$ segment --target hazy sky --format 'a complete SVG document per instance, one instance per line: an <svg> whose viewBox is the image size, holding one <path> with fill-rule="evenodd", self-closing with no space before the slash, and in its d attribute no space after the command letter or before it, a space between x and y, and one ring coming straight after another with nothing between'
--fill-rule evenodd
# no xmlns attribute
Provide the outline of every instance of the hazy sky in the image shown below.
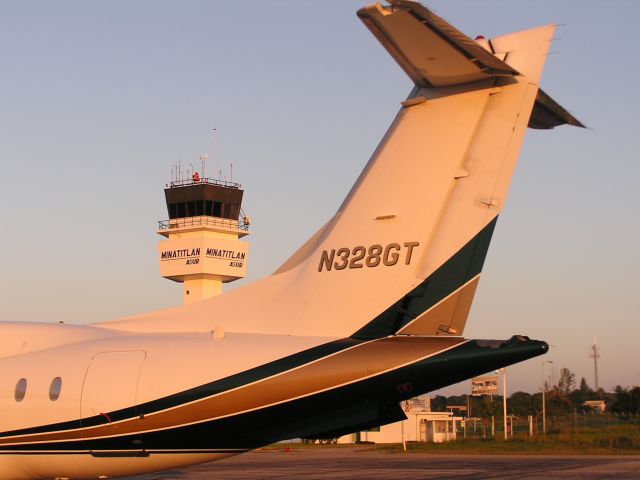
<svg viewBox="0 0 640 480"><path fill-rule="evenodd" d="M218 130L216 170L221 169L246 187L244 209L252 218L250 261L246 283L271 273L290 253L334 213L410 90L412 83L355 16L360 1L0 1L0 56L4 68L0 80L0 272L0 320L93 322L181 303L181 285L159 278L156 256L156 221L167 218L162 190L175 163L199 165L199 155L213 151L212 128ZM549 341L555 371L564 365L593 384L593 370L587 352L595 336L602 351L600 377L603 386L640 384L640 290L637 273L640 262L638 127L640 107L637 20L640 16L640 1L450 1L438 0L427 4L467 34L491 36L548 23L561 23L543 75L542 87L592 129L569 128L527 133L507 205L497 227L465 335L472 338L505 338L518 333ZM540 358L509 370L509 390L535 390L540 383ZM466 391L468 383L449 391Z"/></svg>

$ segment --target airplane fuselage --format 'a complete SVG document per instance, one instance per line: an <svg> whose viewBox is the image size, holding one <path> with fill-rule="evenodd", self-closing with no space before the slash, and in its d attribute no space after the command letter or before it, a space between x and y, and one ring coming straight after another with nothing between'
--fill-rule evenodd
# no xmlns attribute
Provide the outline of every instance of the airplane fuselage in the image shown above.
<svg viewBox="0 0 640 480"><path fill-rule="evenodd" d="M465 377L543 353L547 348L545 343L522 339L484 344L455 337L391 336L377 339L301 337L266 335L199 333L175 334L123 334L95 327L34 324L30 325L0 324L0 332L13 339L0 362L3 420L0 435L0 468L12 478L96 478L96 470L109 477L139 473L222 458L288 438L319 435L337 436L352 430L403 419L398 402ZM48 337L55 343L62 337L68 343L50 346L40 344L37 351L18 353L30 349L30 340Z"/></svg>

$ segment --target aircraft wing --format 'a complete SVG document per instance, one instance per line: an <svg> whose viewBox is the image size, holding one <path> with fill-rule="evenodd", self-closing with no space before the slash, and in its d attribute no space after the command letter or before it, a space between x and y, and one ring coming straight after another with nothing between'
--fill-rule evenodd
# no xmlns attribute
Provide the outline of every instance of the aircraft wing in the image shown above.
<svg viewBox="0 0 640 480"><path fill-rule="evenodd" d="M464 84L498 76L507 76L518 75L517 71L441 18L420 4L409 0L390 0L391 6L387 7L377 4L366 6L358 11L359 17L418 87L437 87Z"/></svg>

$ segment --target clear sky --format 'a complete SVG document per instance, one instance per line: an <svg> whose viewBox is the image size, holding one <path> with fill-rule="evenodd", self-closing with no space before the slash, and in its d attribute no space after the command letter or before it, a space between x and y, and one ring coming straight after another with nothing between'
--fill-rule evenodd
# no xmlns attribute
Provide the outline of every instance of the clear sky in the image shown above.
<svg viewBox="0 0 640 480"><path fill-rule="evenodd" d="M352 1L30 1L0 1L0 179L0 320L89 323L181 303L181 286L158 277L156 221L167 218L162 190L175 163L199 165L199 155L213 151L212 128L218 129L216 165L208 168L222 171L246 187L244 209L252 218L250 262L247 282L271 273L291 252L334 213L412 87L410 81L354 14L366 2ZM595 336L601 349L600 384L606 388L640 383L640 289L636 274L640 265L638 118L640 107L637 21L640 16L640 1L452 1L438 0L426 4L467 34L491 36L548 23L560 23L541 83L544 89L591 128L528 132L506 206L495 233L465 335L472 338L505 338L518 333L549 341L555 371L566 366L593 385L592 363L586 355ZM540 383L540 358L509 370L509 390L535 390ZM467 383L451 390L465 392Z"/></svg>

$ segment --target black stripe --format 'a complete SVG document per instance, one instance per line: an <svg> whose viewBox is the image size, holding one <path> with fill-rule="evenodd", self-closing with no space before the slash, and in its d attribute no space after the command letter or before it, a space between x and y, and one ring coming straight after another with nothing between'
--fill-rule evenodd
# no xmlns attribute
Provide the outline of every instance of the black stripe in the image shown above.
<svg viewBox="0 0 640 480"><path fill-rule="evenodd" d="M471 240L418 286L395 303L362 328L353 334L353 338L369 339L385 337L394 334L403 327L430 308L462 286L481 272L496 222L497 216Z"/></svg>
<svg viewBox="0 0 640 480"><path fill-rule="evenodd" d="M7 446L1 449L18 453L40 450L44 453L76 449L86 453L87 448L103 451L131 450L133 441L141 441L140 449L151 452L162 449L184 450L189 449L231 449L250 450L288 438L309 437L329 431L336 431L365 423L373 426L377 421L384 422L385 411L388 407L415 396L545 353L549 349L546 343L521 337L515 337L506 341L469 341L444 352L380 375L289 402L206 422L136 435L91 440Z"/></svg>
<svg viewBox="0 0 640 480"><path fill-rule="evenodd" d="M221 393L254 382L261 380L360 344L362 340L350 338L345 338L314 347L237 374L159 399L136 406L107 413L112 422L124 420L166 409ZM61 431L104 424L108 422L101 414L88 418L4 432L0 433L0 438L11 436Z"/></svg>
<svg viewBox="0 0 640 480"><path fill-rule="evenodd" d="M151 455L165 455L188 454L227 454L231 453L235 454L246 453L248 449L243 448L241 449L184 449L162 450L144 450L145 456ZM100 456L100 452L93 451L84 449L85 450L68 451L42 450L20 451L0 451L0 455L81 455L85 455ZM118 451L105 452L112 455L109 456L120 456L113 454L121 453ZM119 455L122 456L137 456L135 455ZM140 452L132 451L130 453L138 453ZM129 453L123 450L122 453Z"/></svg>

